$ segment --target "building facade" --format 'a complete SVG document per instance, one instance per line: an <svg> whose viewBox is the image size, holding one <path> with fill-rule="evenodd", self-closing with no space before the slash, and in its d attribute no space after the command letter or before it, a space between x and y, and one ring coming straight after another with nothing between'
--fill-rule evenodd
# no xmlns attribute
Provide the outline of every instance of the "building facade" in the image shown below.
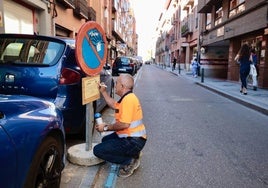
<svg viewBox="0 0 268 188"><path fill-rule="evenodd" d="M268 22L267 17L268 5L266 0L224 0L220 1L210 0L199 0L198 5L198 11L201 17L201 27L200 29L201 45L204 50L203 56L201 56L201 63L203 60L203 64L217 64L222 67L220 69L223 77L229 79L227 80L239 81L239 65L234 60L234 58L243 43L246 43L256 50L258 58L258 65L259 71L258 82L258 86L262 88L268 88L268 64L267 57L268 53L267 44L268 40L267 39L268 29L267 24ZM210 51L214 51L214 56L205 55L210 53Z"/></svg>
<svg viewBox="0 0 268 188"><path fill-rule="evenodd" d="M125 55L137 56L138 36L136 33L136 22L134 13L129 0L98 0L100 1L92 0L2 0L0 3L0 33L12 33L35 34L75 38L82 25L89 21L94 21L101 25L105 32L108 43L107 63L108 61L111 65L116 56Z"/></svg>
<svg viewBox="0 0 268 188"><path fill-rule="evenodd" d="M20 1L2 0L0 3L0 33L20 33L31 34L35 33L40 34L48 34L52 33L52 25L50 14L51 11L49 3L42 1L36 1L32 0L24 1Z"/></svg>
<svg viewBox="0 0 268 188"><path fill-rule="evenodd" d="M235 81L239 81L239 65L233 60L243 43L247 43L256 50L258 58L258 67L259 71L258 78L258 86L262 88L268 88L268 58L267 60L268 50L267 48L268 22L267 16L268 8L267 0L178 0L167 0L163 11L160 15L159 24L156 30L158 34L158 39L156 40L155 53L155 58L156 62L169 67L172 58L177 57L180 67L189 70L192 58L197 58L204 69L204 76L219 78Z"/></svg>
<svg viewBox="0 0 268 188"><path fill-rule="evenodd" d="M159 23L157 28L158 38L156 42L155 59L156 61L165 66L169 66L173 59L176 58L177 60L177 65L184 69L189 70L190 68L190 64L193 58L197 57L198 47L199 21L197 10L197 0L167 0L165 6L164 10L161 14L159 19Z"/></svg>

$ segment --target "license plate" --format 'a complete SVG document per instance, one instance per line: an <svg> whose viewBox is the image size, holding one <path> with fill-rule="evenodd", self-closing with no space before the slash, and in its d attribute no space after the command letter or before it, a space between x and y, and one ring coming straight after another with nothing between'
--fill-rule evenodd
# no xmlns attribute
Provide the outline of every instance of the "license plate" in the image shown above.
<svg viewBox="0 0 268 188"><path fill-rule="evenodd" d="M126 71L126 69L120 68L119 67L119 71Z"/></svg>

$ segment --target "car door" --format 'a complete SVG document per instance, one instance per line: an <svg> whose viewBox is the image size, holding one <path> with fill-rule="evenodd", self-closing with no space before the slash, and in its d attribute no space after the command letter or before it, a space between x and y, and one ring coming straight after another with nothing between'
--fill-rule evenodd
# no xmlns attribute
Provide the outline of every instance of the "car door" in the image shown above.
<svg viewBox="0 0 268 188"><path fill-rule="evenodd" d="M17 166L16 155L16 151L11 139L9 137L5 131L2 126L4 122L2 121L6 121L3 117L3 115L0 108L0 146L1 144L0 151L0 168L1 166L0 175L0 187L17 187L16 182L18 182L17 179Z"/></svg>

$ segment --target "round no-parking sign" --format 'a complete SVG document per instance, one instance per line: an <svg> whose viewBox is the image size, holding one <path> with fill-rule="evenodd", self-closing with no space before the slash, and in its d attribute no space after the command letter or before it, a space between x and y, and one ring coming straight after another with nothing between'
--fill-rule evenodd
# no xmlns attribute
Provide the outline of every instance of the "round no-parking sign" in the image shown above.
<svg viewBox="0 0 268 188"><path fill-rule="evenodd" d="M76 58L79 65L83 72L89 76L93 76L99 74L101 71L106 61L107 51L107 42L106 38L105 33L101 26L95 22L91 21L84 23L80 29L77 36L76 41L76 46L75 50L76 54Z"/></svg>

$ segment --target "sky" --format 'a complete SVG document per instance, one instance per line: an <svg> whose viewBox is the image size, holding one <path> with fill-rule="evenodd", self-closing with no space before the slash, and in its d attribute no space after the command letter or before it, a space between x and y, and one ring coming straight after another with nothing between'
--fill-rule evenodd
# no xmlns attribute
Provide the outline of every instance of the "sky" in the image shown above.
<svg viewBox="0 0 268 188"><path fill-rule="evenodd" d="M159 17L164 7L166 0L131 0L131 3L133 7L136 20L136 31L139 36L138 45L138 55L143 57L144 61L145 56L147 56L147 52L151 47L152 41L152 37L155 32L157 25Z"/></svg>

